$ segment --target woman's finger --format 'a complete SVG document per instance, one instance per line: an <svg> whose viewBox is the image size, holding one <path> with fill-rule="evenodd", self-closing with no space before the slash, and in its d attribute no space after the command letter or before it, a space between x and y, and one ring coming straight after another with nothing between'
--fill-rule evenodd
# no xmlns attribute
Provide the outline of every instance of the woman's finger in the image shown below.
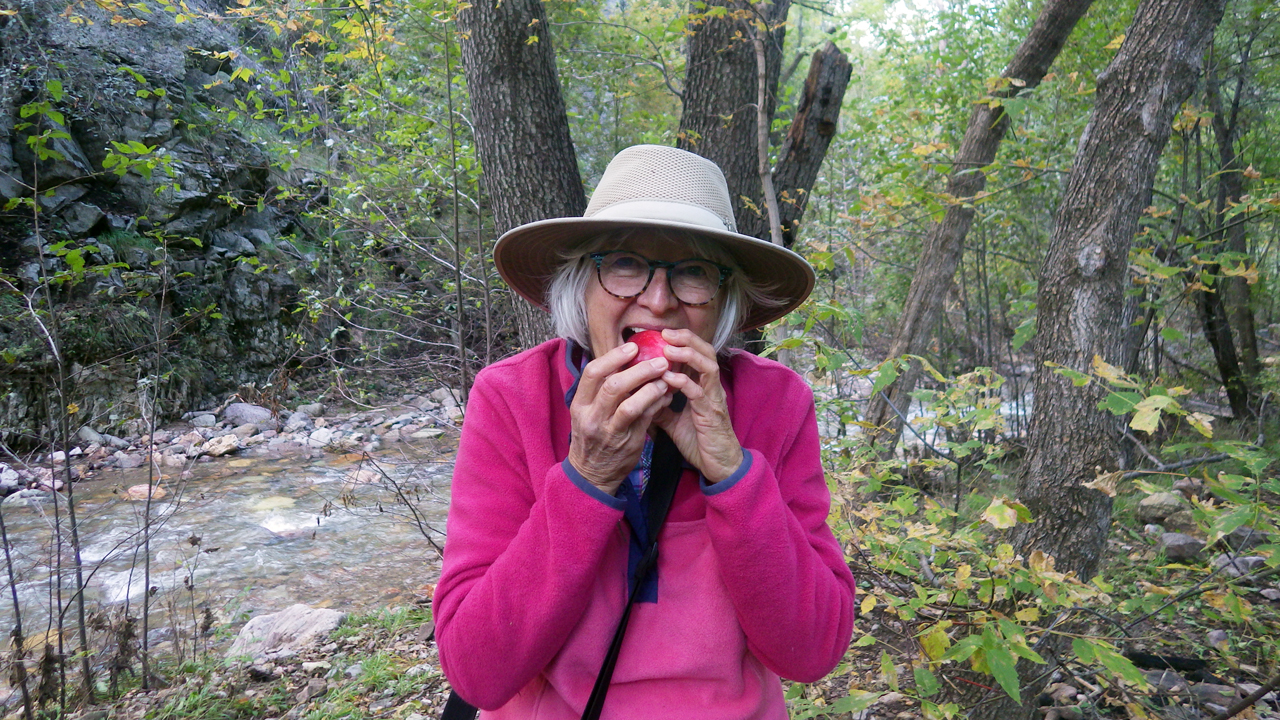
<svg viewBox="0 0 1280 720"><path fill-rule="evenodd" d="M589 404L593 402L601 386L629 362L638 353L638 346L634 343L624 343L588 363L583 370L578 385L574 400L575 403Z"/></svg>

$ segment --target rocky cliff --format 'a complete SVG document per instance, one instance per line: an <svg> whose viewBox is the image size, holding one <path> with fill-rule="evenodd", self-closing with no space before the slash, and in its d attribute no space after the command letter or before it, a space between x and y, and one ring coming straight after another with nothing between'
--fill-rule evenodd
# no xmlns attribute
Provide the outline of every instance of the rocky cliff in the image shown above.
<svg viewBox="0 0 1280 720"><path fill-rule="evenodd" d="M233 24L218 17L223 8L201 0L188 0L182 10L157 6L19 0L14 12L0 17L0 261L0 442L19 445L47 440L50 408L60 402L52 389L60 367L67 378L65 400L78 406L77 423L112 428L139 416L153 391L162 414L178 412L244 382L265 382L297 348L288 338L297 326L291 305L316 266L307 245L297 241L305 232L289 209L271 205L268 190L279 183L264 143L254 140L252 123L234 130L216 109L232 107L252 89L235 71L251 64Z"/></svg>

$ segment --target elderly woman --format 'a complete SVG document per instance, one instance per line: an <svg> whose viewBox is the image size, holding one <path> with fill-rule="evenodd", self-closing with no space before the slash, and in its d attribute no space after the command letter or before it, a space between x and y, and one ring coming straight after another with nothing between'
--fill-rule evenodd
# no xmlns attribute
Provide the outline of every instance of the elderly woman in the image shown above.
<svg viewBox="0 0 1280 720"><path fill-rule="evenodd" d="M776 362L724 348L735 332L763 325L800 305L814 285L813 271L798 254L736 232L726 185L719 168L701 157L669 147L639 146L624 150L610 163L583 218L561 218L524 225L501 237L494 252L498 270L514 291L551 312L558 338L488 367L478 375L470 397L454 474L443 571L433 600L442 668L458 695L495 718L576 718L582 715L623 612L647 530L643 506L656 437L668 436L684 460L666 522L659 534L656 570L643 580L607 689L606 718L786 719L780 676L808 683L828 674L848 648L854 616L854 581L827 523L830 500L822 469L812 393L800 377ZM661 332L663 356L634 363L640 350L630 337L645 329Z"/></svg>

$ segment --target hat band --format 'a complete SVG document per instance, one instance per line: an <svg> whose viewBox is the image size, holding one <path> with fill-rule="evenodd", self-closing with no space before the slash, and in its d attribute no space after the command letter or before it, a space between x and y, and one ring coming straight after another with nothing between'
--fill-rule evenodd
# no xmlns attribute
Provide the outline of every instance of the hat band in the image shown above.
<svg viewBox="0 0 1280 720"><path fill-rule="evenodd" d="M718 215L698 206L675 201L645 200L633 200L613 203L588 216L594 219L628 219L673 222L700 226L719 231L726 231L726 225Z"/></svg>

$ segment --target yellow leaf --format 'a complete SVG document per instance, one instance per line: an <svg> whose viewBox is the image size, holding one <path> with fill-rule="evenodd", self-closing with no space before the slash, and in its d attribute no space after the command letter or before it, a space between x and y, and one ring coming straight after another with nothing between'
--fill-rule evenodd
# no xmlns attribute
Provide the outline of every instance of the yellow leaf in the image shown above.
<svg viewBox="0 0 1280 720"><path fill-rule="evenodd" d="M1111 40L1104 48L1107 50L1116 50L1120 48L1126 37L1126 34L1120 34Z"/></svg>
<svg viewBox="0 0 1280 720"><path fill-rule="evenodd" d="M1186 416L1188 423L1198 432L1207 438L1213 438L1213 417L1207 414L1199 412L1195 412Z"/></svg>
<svg viewBox="0 0 1280 720"><path fill-rule="evenodd" d="M68 414L77 414L80 410L77 404L73 402L67 405L67 410Z"/></svg>
<svg viewBox="0 0 1280 720"><path fill-rule="evenodd" d="M526 41L527 45L537 44L539 41L539 36L535 35L531 35Z"/></svg>
<svg viewBox="0 0 1280 720"><path fill-rule="evenodd" d="M921 646L930 660L938 660L947 650L952 644L950 639L942 625L938 625L920 639Z"/></svg>
<svg viewBox="0 0 1280 720"><path fill-rule="evenodd" d="M1015 509L1007 505L1004 498L995 498L981 516L982 520L989 523L998 529L1007 529L1013 527L1017 522L1017 514Z"/></svg>
<svg viewBox="0 0 1280 720"><path fill-rule="evenodd" d="M1117 496L1116 486L1118 482L1124 475L1123 471L1109 473L1099 473L1094 481L1082 483L1083 487L1099 491L1113 498Z"/></svg>
<svg viewBox="0 0 1280 720"><path fill-rule="evenodd" d="M971 575L972 571L971 565L967 564L962 564L956 569L955 577L958 582L968 579Z"/></svg>
<svg viewBox="0 0 1280 720"><path fill-rule="evenodd" d="M1092 362L1092 369L1095 374L1112 383L1120 383L1124 381L1125 376L1122 370L1103 361L1100 356L1095 355Z"/></svg>
<svg viewBox="0 0 1280 720"><path fill-rule="evenodd" d="M1050 572L1053 570L1056 562L1053 556L1047 555L1039 550L1034 550L1028 558L1028 565L1035 571L1039 573Z"/></svg>
<svg viewBox="0 0 1280 720"><path fill-rule="evenodd" d="M1032 606L1018 611L1014 614L1015 618L1021 622L1034 622L1039 619L1040 613L1037 607Z"/></svg>
<svg viewBox="0 0 1280 720"><path fill-rule="evenodd" d="M860 608L860 614L865 615L869 613L876 605L877 599L875 595L868 594L861 603Z"/></svg>
<svg viewBox="0 0 1280 720"><path fill-rule="evenodd" d="M933 144L924 144L920 145L916 145L912 150L913 153L922 157L934 152L935 148Z"/></svg>
<svg viewBox="0 0 1280 720"><path fill-rule="evenodd" d="M1139 581L1138 585L1144 592L1164 596L1169 596L1173 594L1173 591L1163 587L1155 585L1146 581Z"/></svg>

